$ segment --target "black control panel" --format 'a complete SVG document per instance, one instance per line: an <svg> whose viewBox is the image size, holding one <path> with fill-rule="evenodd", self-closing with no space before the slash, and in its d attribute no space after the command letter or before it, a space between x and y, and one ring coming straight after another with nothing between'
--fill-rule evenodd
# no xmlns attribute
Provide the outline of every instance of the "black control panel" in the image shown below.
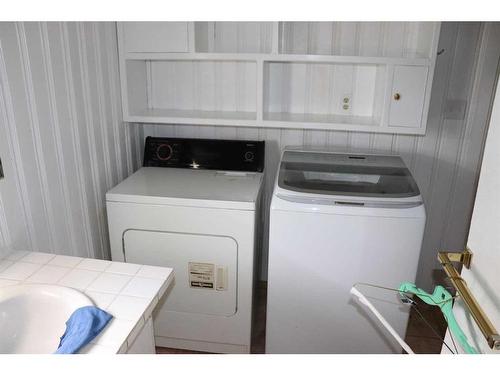
<svg viewBox="0 0 500 375"><path fill-rule="evenodd" d="M144 159L143 166L148 167L164 167L237 171L258 172L262 172L264 168L265 145L265 141L220 140L204 139L147 137L145 143Z"/></svg>

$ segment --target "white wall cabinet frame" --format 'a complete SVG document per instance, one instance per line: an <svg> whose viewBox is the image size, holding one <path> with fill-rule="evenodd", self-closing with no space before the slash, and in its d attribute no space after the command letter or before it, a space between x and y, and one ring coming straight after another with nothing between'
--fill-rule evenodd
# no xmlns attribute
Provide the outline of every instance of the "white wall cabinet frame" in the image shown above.
<svg viewBox="0 0 500 375"><path fill-rule="evenodd" d="M120 33L123 35L124 49L130 52L148 52L152 53L161 52L189 52L191 48L190 44L190 39L192 32L190 25L186 22L128 22L120 24Z"/></svg>
<svg viewBox="0 0 500 375"><path fill-rule="evenodd" d="M413 67L402 65L395 65L393 71L391 97L390 102L388 120L388 126L418 127L422 119L427 78L428 74L428 66Z"/></svg>
<svg viewBox="0 0 500 375"><path fill-rule="evenodd" d="M385 26L380 23L349 25L342 23L319 24L309 22L309 30L316 30L313 49L321 54L282 53L285 40L284 29L294 27L281 22L263 22L256 25L228 25L227 30L240 30L239 37L218 35L214 30L226 30L216 22L186 22L182 30L187 30L187 52L164 51L142 52L128 49L123 23L118 23L118 32L123 112L124 120L135 123L216 125L228 126L337 130L420 135L425 133L440 27L440 23L402 23ZM326 27L333 29L345 26L343 36L356 35L355 49L341 48L343 43L349 47L353 41L342 41L316 42L318 31ZM368 33L377 28L385 32L378 40L378 52L368 56L374 44ZM276 76L279 65L293 68L286 75ZM289 38L287 48L294 51L305 48L292 48L293 38ZM178 37L186 44L186 33L179 33ZM293 96L285 90L288 84L293 86ZM372 90L376 90L370 95L361 93L366 88ZM404 36L390 30L398 26ZM274 88L283 84L282 95ZM327 55L324 50L341 53ZM421 30L421 34L412 34L412 30ZM390 47L389 43L395 43L398 48ZM339 112L339 106L348 109Z"/></svg>

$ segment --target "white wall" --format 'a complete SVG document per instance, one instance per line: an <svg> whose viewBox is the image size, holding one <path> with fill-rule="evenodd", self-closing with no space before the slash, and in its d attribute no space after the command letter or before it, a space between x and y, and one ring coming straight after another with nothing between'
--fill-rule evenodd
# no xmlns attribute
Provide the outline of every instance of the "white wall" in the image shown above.
<svg viewBox="0 0 500 375"><path fill-rule="evenodd" d="M476 109L473 119L468 111L487 101L484 97L491 97L492 88L487 79L494 80L495 71L490 68L482 73L486 78L480 91L474 91L476 65L483 26L479 23L443 23L438 50L445 50L438 58L432 92L431 103L426 136L391 135L333 131L297 130L278 129L173 125L140 125L142 135L242 139L258 139L267 141L265 192L265 204L268 206L281 149L287 145L327 147L339 151L359 149L397 153L401 154L415 177L424 197L428 214L427 225L419 268L418 281L421 286L430 288L436 277L435 272L438 268L436 257L437 250L443 248L458 249L464 247L471 211L488 114ZM267 240L264 240L261 267L261 277L265 280L267 273ZM466 110L461 114L451 113L451 109L462 104Z"/></svg>
<svg viewBox="0 0 500 375"><path fill-rule="evenodd" d="M5 178L0 181L0 244L11 244L14 248L45 251L63 254L105 258L109 255L104 199L105 192L132 172L137 166L136 140L137 128L122 122L115 23L12 23L0 22L0 156L4 165Z"/></svg>

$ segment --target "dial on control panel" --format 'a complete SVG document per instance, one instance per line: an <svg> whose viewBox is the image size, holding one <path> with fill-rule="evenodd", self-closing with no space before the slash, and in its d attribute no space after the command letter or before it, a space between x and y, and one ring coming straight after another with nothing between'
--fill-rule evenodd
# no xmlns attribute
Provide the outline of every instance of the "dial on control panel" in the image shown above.
<svg viewBox="0 0 500 375"><path fill-rule="evenodd" d="M156 150L156 155L159 160L166 161L170 159L172 157L173 151L172 147L168 144L159 144Z"/></svg>
<svg viewBox="0 0 500 375"><path fill-rule="evenodd" d="M244 160L247 162L251 162L253 161L255 156L254 153L255 152L250 151L246 151L248 152L245 152L244 156Z"/></svg>

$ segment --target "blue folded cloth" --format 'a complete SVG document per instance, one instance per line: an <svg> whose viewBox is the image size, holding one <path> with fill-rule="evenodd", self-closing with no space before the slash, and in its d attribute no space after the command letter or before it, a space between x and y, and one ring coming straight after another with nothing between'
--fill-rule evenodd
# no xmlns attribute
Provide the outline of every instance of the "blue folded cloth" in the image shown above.
<svg viewBox="0 0 500 375"><path fill-rule="evenodd" d="M87 344L101 332L112 318L113 316L105 311L94 306L85 306L74 311L66 323L66 330L62 337L61 337L59 346L57 350L54 354L72 354L76 353Z"/></svg>

